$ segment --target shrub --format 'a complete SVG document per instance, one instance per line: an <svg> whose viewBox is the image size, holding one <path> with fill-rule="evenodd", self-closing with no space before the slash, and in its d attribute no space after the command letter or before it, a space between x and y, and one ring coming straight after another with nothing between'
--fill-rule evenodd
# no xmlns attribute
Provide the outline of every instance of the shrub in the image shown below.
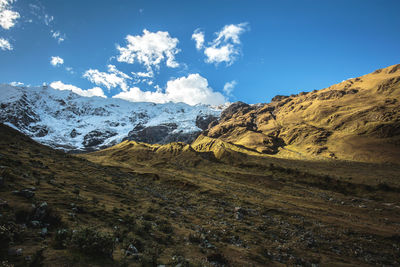
<svg viewBox="0 0 400 267"><path fill-rule="evenodd" d="M56 210L50 207L49 207L44 215L42 219L42 222L49 224L53 227L58 226L62 224L62 218L59 212Z"/></svg>
<svg viewBox="0 0 400 267"><path fill-rule="evenodd" d="M191 243L200 244L202 242L201 235L198 233L190 233L188 237L188 238Z"/></svg>
<svg viewBox="0 0 400 267"><path fill-rule="evenodd" d="M53 244L55 249L61 249L66 248L69 244L71 240L72 235L72 231L71 231L67 229L60 229L56 231L54 238L54 242Z"/></svg>
<svg viewBox="0 0 400 267"><path fill-rule="evenodd" d="M76 249L77 249L85 254L95 256L112 257L115 245L113 237L111 235L99 232L92 228L85 228L75 231L73 231L71 239L71 246Z"/></svg>
<svg viewBox="0 0 400 267"><path fill-rule="evenodd" d="M167 234L169 234L173 233L173 228L169 222L165 220L161 220L163 221L159 221L159 227L158 225L159 230Z"/></svg>
<svg viewBox="0 0 400 267"><path fill-rule="evenodd" d="M228 261L223 254L216 252L218 253L214 253L208 256L207 257L207 261L214 265L228 265L229 263Z"/></svg>

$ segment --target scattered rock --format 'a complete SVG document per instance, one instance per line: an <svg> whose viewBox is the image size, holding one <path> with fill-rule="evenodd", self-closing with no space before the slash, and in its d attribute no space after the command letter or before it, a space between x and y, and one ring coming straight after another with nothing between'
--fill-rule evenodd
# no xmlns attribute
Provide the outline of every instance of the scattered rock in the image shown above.
<svg viewBox="0 0 400 267"><path fill-rule="evenodd" d="M39 226L41 225L40 221L34 220L30 222L31 226L35 228L41 227Z"/></svg>
<svg viewBox="0 0 400 267"><path fill-rule="evenodd" d="M8 255L11 256L20 256L24 253L23 252L22 248L17 249L15 248L10 248L8 251Z"/></svg>
<svg viewBox="0 0 400 267"><path fill-rule="evenodd" d="M239 220L243 219L243 215L246 215L247 213L248 212L244 209L240 207L235 207L234 210L234 215L235 219Z"/></svg>
<svg viewBox="0 0 400 267"><path fill-rule="evenodd" d="M27 198L28 199L32 198L35 194L35 193L28 189L23 189L19 191L17 190L16 190L12 192L15 196L16 195Z"/></svg>
<svg viewBox="0 0 400 267"><path fill-rule="evenodd" d="M7 201L0 199L0 208L8 208L9 206Z"/></svg>
<svg viewBox="0 0 400 267"><path fill-rule="evenodd" d="M39 221L43 219L45 216L47 212L48 205L47 202L44 202L40 204L35 210L35 212L33 217L34 219Z"/></svg>
<svg viewBox="0 0 400 267"><path fill-rule="evenodd" d="M139 253L139 252L136 247L132 244L130 244L125 252L125 255L128 256L135 255Z"/></svg>
<svg viewBox="0 0 400 267"><path fill-rule="evenodd" d="M41 229L40 235L43 237L44 237L48 234L48 230L47 227L45 227Z"/></svg>

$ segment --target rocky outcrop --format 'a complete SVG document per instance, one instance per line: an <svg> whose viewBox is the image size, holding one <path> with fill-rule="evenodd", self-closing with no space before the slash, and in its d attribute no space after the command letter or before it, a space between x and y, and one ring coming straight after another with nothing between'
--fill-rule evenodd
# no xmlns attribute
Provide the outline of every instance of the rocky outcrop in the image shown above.
<svg viewBox="0 0 400 267"><path fill-rule="evenodd" d="M205 115L201 114L196 117L196 126L202 130L207 130L209 127L210 123L214 122L214 121L218 120L218 117L213 115Z"/></svg>
<svg viewBox="0 0 400 267"><path fill-rule="evenodd" d="M83 145L88 148L97 146L104 143L107 139L116 135L118 134L116 132L108 131L109 130L105 131L94 130L85 135L84 138Z"/></svg>

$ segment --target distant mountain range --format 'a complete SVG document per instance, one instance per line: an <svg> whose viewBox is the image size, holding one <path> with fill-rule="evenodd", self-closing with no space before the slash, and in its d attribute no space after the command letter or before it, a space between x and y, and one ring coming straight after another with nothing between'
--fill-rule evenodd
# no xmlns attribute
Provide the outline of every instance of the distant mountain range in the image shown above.
<svg viewBox="0 0 400 267"><path fill-rule="evenodd" d="M209 152L217 159L232 163L245 162L247 157L243 155L302 160L344 160L374 163L400 163L400 65L395 65L358 78L350 79L322 90L288 96L277 96L273 98L271 103L265 104L250 105L238 101L222 111L220 118L210 123L207 129L188 147L181 144L162 146L148 146L134 142L125 142L119 145L94 155L98 157L106 157L108 162L117 155L131 155L126 159L131 159L154 153L154 157L164 162L172 161L179 154L185 155L179 160L188 159L195 161L194 151L204 155ZM169 150L170 156L166 156L165 152ZM119 157L118 162L123 161Z"/></svg>
<svg viewBox="0 0 400 267"><path fill-rule="evenodd" d="M202 130L206 129L209 123L219 117L221 109L203 105L192 106L182 103L168 103L164 104L144 103L135 103L113 98L89 97L80 96L70 91L60 91L47 86L41 87L19 87L3 84L0 88L0 121L17 129L43 144L69 151L91 151L107 147L118 143L124 140L134 140L149 143L167 143L177 141L190 143L199 135Z"/></svg>
<svg viewBox="0 0 400 267"><path fill-rule="evenodd" d="M280 158L315 160L337 159L364 162L381 162L400 163L400 65L394 65L357 78L350 79L324 89L311 92L302 92L296 95L274 97L271 103L251 105L241 102L236 102L223 110L202 105L192 106L181 103L158 104L150 103L133 103L118 99L89 98L80 96L70 92L43 87L15 87L8 85L0 85L0 122L7 123L41 143L69 151L93 151L112 146L125 140L153 144L165 144L173 142L183 142L192 146L188 147L182 145L172 146L175 154L182 148L186 151L213 152L217 158L232 151L254 155L267 155ZM147 147L152 151L157 148Z"/></svg>

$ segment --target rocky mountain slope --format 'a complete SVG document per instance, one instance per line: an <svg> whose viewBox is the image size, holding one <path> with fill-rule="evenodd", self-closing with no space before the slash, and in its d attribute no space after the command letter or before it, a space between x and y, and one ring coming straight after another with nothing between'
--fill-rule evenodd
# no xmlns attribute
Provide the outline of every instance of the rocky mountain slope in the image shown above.
<svg viewBox="0 0 400 267"><path fill-rule="evenodd" d="M106 99L99 97L83 97L68 91L61 91L48 87L16 87L9 85L0 85L0 122L7 123L41 143L56 148L61 148L68 151L89 151L110 146L125 140L134 140L149 143L167 143L175 141L181 141L189 143L195 139L203 129L206 129L209 123L217 118L221 110L202 105L191 106L183 103L168 103L164 104L144 103L134 103L118 99Z"/></svg>
<svg viewBox="0 0 400 267"><path fill-rule="evenodd" d="M207 143L216 140L227 142L260 154L267 154L282 158L307 159L340 159L367 162L387 162L400 163L400 65L394 65L361 77L347 80L322 90L288 96L277 96L273 98L271 103L266 104L250 105L240 102L235 103L223 111L218 122L212 123L207 131L195 141L194 147L201 142L207 151ZM204 141L206 136L208 141Z"/></svg>

